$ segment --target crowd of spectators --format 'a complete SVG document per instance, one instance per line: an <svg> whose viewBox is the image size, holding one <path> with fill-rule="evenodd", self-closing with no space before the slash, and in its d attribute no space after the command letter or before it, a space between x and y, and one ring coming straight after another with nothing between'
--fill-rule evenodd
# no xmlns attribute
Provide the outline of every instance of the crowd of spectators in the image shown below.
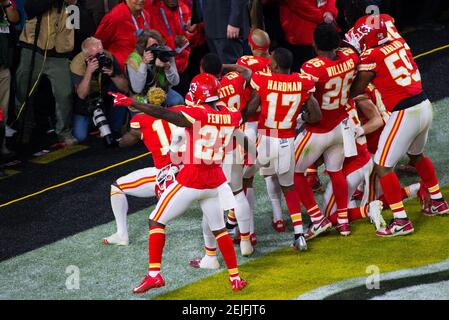
<svg viewBox="0 0 449 320"><path fill-rule="evenodd" d="M90 129L94 130L92 122L92 109L100 103L115 137L119 138L127 128L128 112L127 108L112 108L107 92L111 90L137 96L144 101L149 88L158 87L166 91L168 105L182 104L191 79L197 73L201 56L210 51L218 54L223 63L235 63L239 57L250 52L247 40L251 28L261 28L267 31L272 39L272 47L283 46L289 48L295 55L294 69L298 70L302 63L314 56L312 35L316 26L323 23L336 24L343 32L347 27L345 13L355 0L0 0L0 137L1 155L10 153L3 138L16 136L18 143L28 143L33 137L33 130L36 126L36 114L43 104L34 98L41 87L39 83L45 80L49 85L54 101L53 129L59 141L68 146L84 141L88 138ZM441 26L433 22L442 4L437 0L432 0L425 10L421 10L415 21L422 29L441 30ZM391 1L373 1L387 9L392 8ZM169 59L163 59L157 55L161 50L169 54Z"/></svg>

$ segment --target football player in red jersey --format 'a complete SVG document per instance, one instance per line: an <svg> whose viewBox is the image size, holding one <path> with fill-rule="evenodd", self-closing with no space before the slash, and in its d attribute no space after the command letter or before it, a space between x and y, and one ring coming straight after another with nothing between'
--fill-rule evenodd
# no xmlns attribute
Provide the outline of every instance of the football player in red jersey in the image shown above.
<svg viewBox="0 0 449 320"><path fill-rule="evenodd" d="M379 21L378 25L370 29L369 33L362 39L366 51L362 53L359 68L359 72L351 88L351 97L357 98L371 82L376 86L388 111L392 113L380 137L379 146L374 158L376 166L376 172L380 178L380 183L386 198L394 214L394 218L390 225L383 231L376 232L380 236L389 237L409 234L413 232L414 228L405 211L402 200L400 182L393 170L397 163L405 153L410 157L411 163L415 166L424 186L428 189L431 195L432 203L431 212L441 215L449 212L449 206L442 196L433 164L430 159L423 154L433 116L432 106L422 88L420 73L411 53L400 40L390 40L385 22L381 17L376 17Z"/></svg>
<svg viewBox="0 0 449 320"><path fill-rule="evenodd" d="M293 61L292 53L288 50L283 48L278 48L273 53L270 60L270 72L258 72L253 75L251 85L254 91L246 109L242 112L245 120L260 106L261 110L258 125L258 162L261 167L260 171L263 176L269 176L276 175L283 191L293 224L295 236L293 246L298 250L307 250L307 246L303 231L300 201L297 193L294 189L294 168L295 164L294 153L294 140L296 133L297 120L301 112L301 107L305 102L308 113L302 115L309 122L319 121L321 115L317 101L313 96L315 85L311 76L297 73L291 73L291 68Z"/></svg>
<svg viewBox="0 0 449 320"><path fill-rule="evenodd" d="M184 160L184 166L178 174L175 182L164 192L150 217L149 250L149 263L148 274L139 286L135 287L132 293L143 293L153 288L164 286L165 282L160 273L163 249L165 242L165 226L173 219L182 214L191 206L194 201L198 200L211 230L212 230L229 271L231 285L234 291L243 289L246 285L246 281L240 278L237 264L237 260L231 237L227 233L221 207L226 208L235 207L235 200L226 180L221 165L225 150L231 139L236 128L241 124L242 118L238 111L232 111L219 102L219 95L220 85L217 79L209 74L201 74L193 78L190 89L196 105L192 107L178 107L176 112L153 105L144 104L119 94L114 94L116 104L131 106L153 117L163 119L180 127L185 127L187 132L186 153Z"/></svg>
<svg viewBox="0 0 449 320"><path fill-rule="evenodd" d="M259 71L269 72L270 54L269 50L271 41L268 34L264 31L260 29L253 29L249 35L248 42L253 55L242 56L236 63L252 70L253 74ZM285 226L282 220L281 197L281 191L276 176L265 177L268 194L272 203L273 213L273 221L278 222L272 225L279 231L283 231ZM254 245L256 242L256 236L254 230L254 220L255 198L253 183L254 176L257 171L257 167L252 164L246 164L244 171L244 189L250 205L251 211L251 225L250 229L251 233L251 239ZM243 130L245 134L252 143L256 143L257 137L257 127L259 119L260 111L255 111L244 125ZM250 100L252 89L247 87L244 97L245 102Z"/></svg>
<svg viewBox="0 0 449 320"><path fill-rule="evenodd" d="M240 249L243 256L250 256L254 250L250 241L250 208L246 197L243 191L243 159L241 147L233 144L231 148L227 148L224 158L222 167L236 200L236 205L235 210L230 210L226 225L228 231L233 231L238 223L240 234ZM200 67L200 72L212 74L219 80L221 85L220 94L220 101L224 103L228 108L240 111L242 107L247 106L244 97L244 92L247 85L250 82L252 73L250 69L237 65L223 65L217 54L209 53L203 57ZM205 242L205 256L201 259L196 259L189 262L191 266L197 268L208 268L215 269L219 267L219 264L215 254L216 250L216 241L206 223L203 223L203 235ZM242 138L243 134L240 129L235 131L235 134L239 133ZM193 102L186 99L188 104Z"/></svg>
<svg viewBox="0 0 449 320"><path fill-rule="evenodd" d="M321 122L311 124L306 124L305 129L296 139L296 156L295 185L310 216L313 224L308 230L305 238L310 239L332 227L330 221L324 217L314 197L313 192L304 174L309 166L316 162L323 155L326 170L329 174L333 187L338 210L338 230L340 234L346 236L350 234L349 222L347 217L348 195L348 186L342 170L345 155L350 156L350 152L345 152L351 144L355 150L354 136L350 136L345 140L345 132L351 132L346 130L348 115L346 111L346 105L348 101L350 86L354 78L359 57L356 52L348 48L339 48L340 38L335 27L331 25L321 25L316 28L314 35L315 49L318 53L318 57L308 61L302 67L303 72L310 75L316 83L317 88L316 97L319 102L322 114Z"/></svg>
<svg viewBox="0 0 449 320"><path fill-rule="evenodd" d="M127 195L143 198L150 198L154 196L160 196L166 186L167 178L172 181L179 170L178 165L180 164L172 165L170 154L170 146L172 134L176 127L164 120L154 118L143 113L138 113L131 120L130 124L131 130L120 139L119 144L120 147L128 147L134 145L141 139L152 155L154 166L138 170L131 173L116 180L111 186L110 200L116 223L117 228L117 232L110 236L102 240L103 244L124 245L128 245L127 215L128 207ZM161 105L165 102L165 93L162 89L154 88L150 90L159 92L159 101L149 101L154 104ZM165 176L159 184L157 180Z"/></svg>

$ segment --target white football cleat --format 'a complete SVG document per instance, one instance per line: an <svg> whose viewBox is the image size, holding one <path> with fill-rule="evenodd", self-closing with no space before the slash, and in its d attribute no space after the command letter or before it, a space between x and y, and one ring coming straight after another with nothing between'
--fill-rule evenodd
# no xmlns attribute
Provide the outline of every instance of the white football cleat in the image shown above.
<svg viewBox="0 0 449 320"><path fill-rule="evenodd" d="M376 200L369 203L367 213L371 223L375 225L376 231L379 231L382 227L386 227L386 223L382 215L383 206L383 202L379 200Z"/></svg>
<svg viewBox="0 0 449 320"><path fill-rule="evenodd" d="M128 237L126 237L122 236L117 233L114 233L114 234L108 237L103 239L102 242L105 245L112 245L127 246L129 245L129 241Z"/></svg>
<svg viewBox="0 0 449 320"><path fill-rule="evenodd" d="M201 259L191 260L189 263L190 266L194 268L209 269L219 269L220 265L216 256L212 256L206 255Z"/></svg>
<svg viewBox="0 0 449 320"><path fill-rule="evenodd" d="M241 240L240 243L240 248L242 256L248 257L249 256L253 254L254 250L250 240Z"/></svg>

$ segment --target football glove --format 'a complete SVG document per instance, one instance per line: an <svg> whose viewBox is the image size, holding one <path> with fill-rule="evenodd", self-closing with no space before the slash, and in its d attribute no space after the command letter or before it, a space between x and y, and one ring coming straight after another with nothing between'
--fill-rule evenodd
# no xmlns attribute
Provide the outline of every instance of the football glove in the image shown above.
<svg viewBox="0 0 449 320"><path fill-rule="evenodd" d="M114 102L113 100L114 106L122 106L131 107L133 102L134 102L134 99L127 96L123 94L115 92L108 92L108 94L114 97Z"/></svg>

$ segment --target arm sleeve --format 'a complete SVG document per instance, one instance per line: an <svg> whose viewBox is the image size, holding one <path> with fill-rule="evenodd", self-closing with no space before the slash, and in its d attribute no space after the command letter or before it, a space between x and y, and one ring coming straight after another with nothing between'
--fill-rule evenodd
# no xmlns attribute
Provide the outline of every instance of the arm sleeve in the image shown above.
<svg viewBox="0 0 449 320"><path fill-rule="evenodd" d="M318 68L314 67L312 63L310 61L305 63L304 63L300 71L312 77L315 82L318 82L320 77L320 74Z"/></svg>
<svg viewBox="0 0 449 320"><path fill-rule="evenodd" d="M358 71L360 72L367 71L376 72L377 68L377 65L375 55L374 55L372 50L368 50L363 53L360 57L360 63L358 67Z"/></svg>
<svg viewBox="0 0 449 320"><path fill-rule="evenodd" d="M53 5L56 2L53 0L26 0L24 4L24 8L27 15L27 19L29 19L29 20L41 15L51 9Z"/></svg>
<svg viewBox="0 0 449 320"><path fill-rule="evenodd" d="M231 0L231 8L229 20L228 24L233 26L236 27L242 28L243 27L242 23L244 20L242 15L246 14L247 6L248 1L242 0Z"/></svg>
<svg viewBox="0 0 449 320"><path fill-rule="evenodd" d="M168 81L172 86L176 86L178 85L180 81L180 77L178 72L174 58L171 58L170 61L170 68L164 72Z"/></svg>
<svg viewBox="0 0 449 320"><path fill-rule="evenodd" d="M141 94L144 89L146 83L147 77L147 66L143 63L141 63L138 69L139 70L136 70L126 65L128 76L129 78L132 91L138 94Z"/></svg>
<svg viewBox="0 0 449 320"><path fill-rule="evenodd" d="M259 72L258 72L254 74L251 80L251 82L250 84L252 88L258 92L259 92L260 88L262 84L263 77L261 76Z"/></svg>
<svg viewBox="0 0 449 320"><path fill-rule="evenodd" d="M141 129L141 125L140 121L139 117L140 119L139 115L135 115L135 117L134 115L130 122L130 127L133 129Z"/></svg>
<svg viewBox="0 0 449 320"><path fill-rule="evenodd" d="M181 106L177 108L177 111L183 114L186 119L193 124L197 121L207 121L207 114L204 109L200 106L193 107Z"/></svg>

